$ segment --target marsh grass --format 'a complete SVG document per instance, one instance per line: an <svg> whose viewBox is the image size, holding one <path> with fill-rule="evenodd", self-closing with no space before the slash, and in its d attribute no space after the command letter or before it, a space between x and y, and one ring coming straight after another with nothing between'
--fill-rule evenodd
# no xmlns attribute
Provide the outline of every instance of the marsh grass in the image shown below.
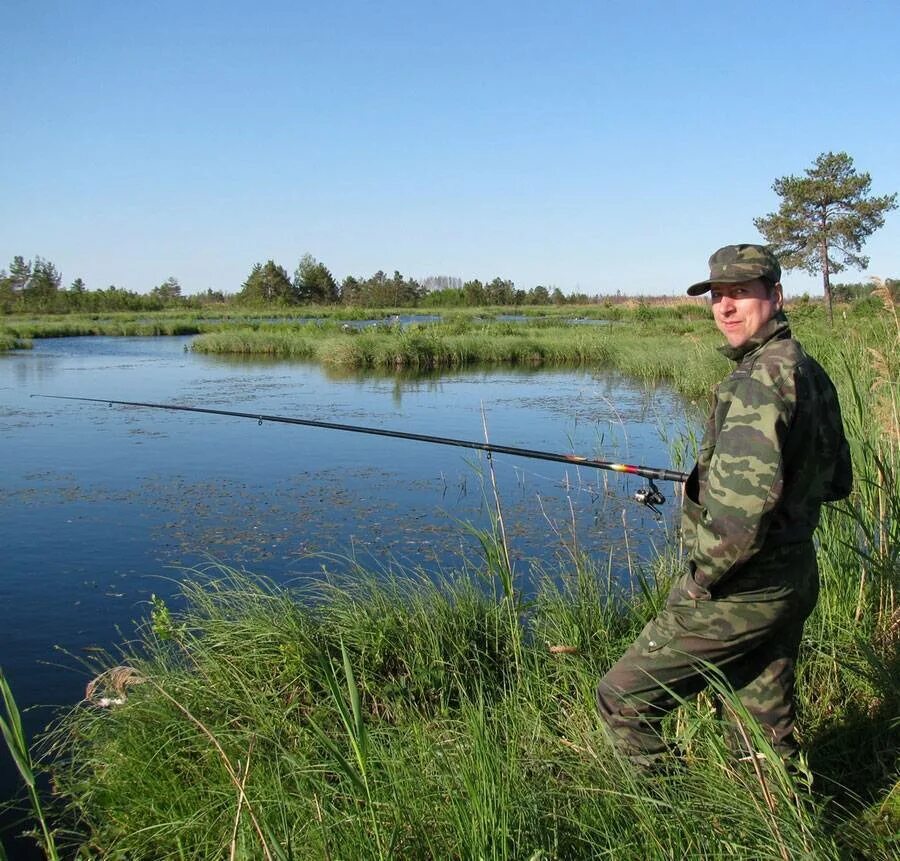
<svg viewBox="0 0 900 861"><path fill-rule="evenodd" d="M30 340L55 337L105 336L137 336L190 335L214 329L221 324L206 322L192 314L179 314L175 315L162 313L130 314L123 313L102 315L74 315L27 317L8 316L0 318L0 342L5 339Z"/></svg>
<svg viewBox="0 0 900 861"><path fill-rule="evenodd" d="M0 331L0 353L14 350L29 349L33 346L30 339L21 337L8 333Z"/></svg>
<svg viewBox="0 0 900 861"><path fill-rule="evenodd" d="M521 322L495 322L460 316L439 323L370 328L363 331L342 331L334 325L297 327L271 326L235 329L202 335L194 341L193 350L206 353L252 354L309 359L338 370L378 369L383 370L431 370L483 365L524 365L532 367L591 367L616 369L649 385L668 381L688 397L703 398L728 366L725 360L711 351L716 339L708 324L687 319L676 327L663 315L648 322L589 327L557 319L528 320Z"/></svg>

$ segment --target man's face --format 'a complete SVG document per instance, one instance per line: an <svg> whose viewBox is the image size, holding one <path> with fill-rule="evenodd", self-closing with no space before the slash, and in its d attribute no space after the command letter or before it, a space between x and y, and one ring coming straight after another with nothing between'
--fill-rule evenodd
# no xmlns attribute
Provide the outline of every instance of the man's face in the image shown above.
<svg viewBox="0 0 900 861"><path fill-rule="evenodd" d="M761 279L739 284L729 284L715 283L711 285L712 308L715 321L718 328L732 347L740 347L756 334L759 329L782 307L782 292L780 283L771 288Z"/></svg>

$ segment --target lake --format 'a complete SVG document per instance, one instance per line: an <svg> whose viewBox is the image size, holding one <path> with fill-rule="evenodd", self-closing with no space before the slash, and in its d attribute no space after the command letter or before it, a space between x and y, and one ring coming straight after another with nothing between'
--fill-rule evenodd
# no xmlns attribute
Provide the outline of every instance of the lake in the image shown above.
<svg viewBox="0 0 900 861"><path fill-rule="evenodd" d="M349 555L375 571L390 567L452 570L478 557L478 543L460 524L488 527L491 502L487 461L481 453L424 443L240 419L34 398L42 394L163 402L283 415L479 441L495 443L656 466L669 466L668 440L685 430L685 407L667 387L649 391L617 375L584 370L482 369L413 376L335 375L315 365L297 362L230 359L191 353L190 337L124 338L92 337L36 340L33 350L0 356L0 427L3 491L0 501L3 547L0 587L0 661L21 706L32 707L25 719L30 734L44 726L57 708L80 700L89 674L78 661L133 636L135 622L147 614L150 595L173 596L185 566L207 564L210 558L285 582L317 575L323 564L338 570ZM585 468L497 455L492 460L521 589L527 593L541 571L554 572L573 540L627 577L624 530L633 553L647 555L665 541L675 508L672 484L659 485L668 498L660 518L630 498L643 480ZM4 751L0 787L5 798L15 783Z"/></svg>

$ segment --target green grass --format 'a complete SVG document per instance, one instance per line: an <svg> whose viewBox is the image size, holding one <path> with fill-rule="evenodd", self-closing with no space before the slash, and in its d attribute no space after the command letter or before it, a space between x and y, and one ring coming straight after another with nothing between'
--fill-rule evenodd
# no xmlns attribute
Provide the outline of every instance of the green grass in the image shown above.
<svg viewBox="0 0 900 861"><path fill-rule="evenodd" d="M25 786L31 810L40 830L32 833L50 861L55 861L59 858L55 836L48 823L38 789L35 768L24 732L20 714L11 690L5 677L0 669L0 697L3 701L4 716L0 715L0 733ZM6 858L2 845L0 845L0 858Z"/></svg>
<svg viewBox="0 0 900 861"><path fill-rule="evenodd" d="M11 316L0 318L0 343L9 338L30 340L49 337L114 336L191 335L214 328L216 324L206 323L192 314L173 315L161 311L142 314L126 313L101 315Z"/></svg>
<svg viewBox="0 0 900 861"><path fill-rule="evenodd" d="M29 349L32 345L29 339L16 336L10 333L0 332L0 353L16 350L25 349Z"/></svg>
<svg viewBox="0 0 900 861"><path fill-rule="evenodd" d="M560 538L560 570L547 570L527 602L506 555L500 516L492 533L479 535L484 560L439 578L412 571L366 571L349 561L323 560L321 580L288 588L215 566L186 577L182 612L156 601L139 640L112 662L132 666L144 681L128 688L125 704L107 709L81 703L41 741L42 765L55 781L54 832L97 859L303 858L615 859L729 858L892 859L900 853L900 606L900 393L900 339L890 315L850 321L837 338L813 315L797 315L797 333L837 381L853 450L856 485L851 500L826 509L817 537L823 591L800 648L798 723L809 772L788 773L745 714L742 723L767 757L756 769L730 761L708 696L683 705L665 727L685 752L685 769L652 779L638 777L607 747L592 699L597 680L662 603L668 582L681 565L676 541L651 559L629 561L636 577L628 590L615 585L610 560L587 560ZM652 332L665 356L647 356L637 335L618 345L620 366L650 382L665 372L682 375L699 391L724 371L704 335ZM556 331L551 324L527 333L531 340ZM454 323L465 338L470 320Z"/></svg>

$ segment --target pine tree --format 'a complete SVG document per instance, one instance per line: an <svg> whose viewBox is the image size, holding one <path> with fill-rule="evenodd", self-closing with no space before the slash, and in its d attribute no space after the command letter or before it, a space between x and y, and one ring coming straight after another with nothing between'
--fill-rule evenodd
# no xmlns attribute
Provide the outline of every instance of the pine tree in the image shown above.
<svg viewBox="0 0 900 861"><path fill-rule="evenodd" d="M844 270L848 266L865 269L870 261L860 253L865 241L874 231L883 226L886 212L897 208L897 194L870 197L871 179L868 173L858 173L853 166L853 160L848 154L827 152L820 155L802 177L790 175L775 180L772 187L782 201L778 211L753 220L754 224L767 241L785 269L801 268L813 274L821 272L829 320L833 320L830 274Z"/></svg>

